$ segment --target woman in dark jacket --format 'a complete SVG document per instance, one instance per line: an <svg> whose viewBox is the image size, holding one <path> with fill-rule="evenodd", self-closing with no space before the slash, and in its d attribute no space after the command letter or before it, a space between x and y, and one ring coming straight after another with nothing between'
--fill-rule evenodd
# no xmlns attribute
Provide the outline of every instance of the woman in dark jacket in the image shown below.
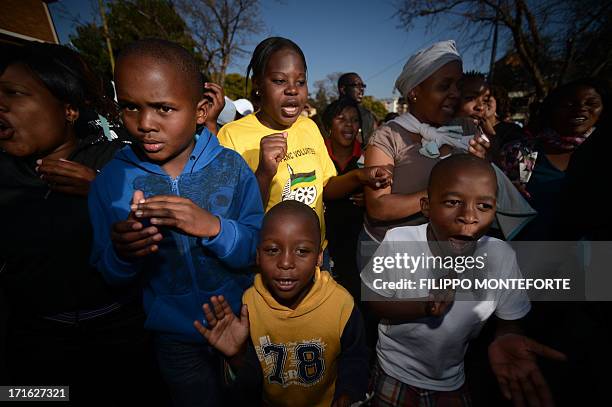
<svg viewBox="0 0 612 407"><path fill-rule="evenodd" d="M59 45L33 43L4 54L0 72L0 222L3 231L0 247L0 287L6 295L9 313L7 336L7 375L10 382L21 385L71 385L71 400L90 405L97 403L113 404L128 397L119 390L122 382L125 390L136 385L133 374L146 375L146 339L143 328L143 313L134 288L119 292L107 286L100 274L89 263L92 235L87 205L89 185L98 171L125 142L102 114L113 122L115 109L113 100L103 94L103 85L76 52Z"/></svg>

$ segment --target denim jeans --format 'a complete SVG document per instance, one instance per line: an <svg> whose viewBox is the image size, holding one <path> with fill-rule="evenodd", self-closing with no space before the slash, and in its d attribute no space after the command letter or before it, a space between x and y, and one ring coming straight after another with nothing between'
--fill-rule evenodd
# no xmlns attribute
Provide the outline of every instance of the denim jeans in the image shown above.
<svg viewBox="0 0 612 407"><path fill-rule="evenodd" d="M155 346L159 367L163 378L168 386L174 407L210 407L223 405L223 387L220 357L213 348L206 344L197 344L180 342L166 335L155 334Z"/></svg>

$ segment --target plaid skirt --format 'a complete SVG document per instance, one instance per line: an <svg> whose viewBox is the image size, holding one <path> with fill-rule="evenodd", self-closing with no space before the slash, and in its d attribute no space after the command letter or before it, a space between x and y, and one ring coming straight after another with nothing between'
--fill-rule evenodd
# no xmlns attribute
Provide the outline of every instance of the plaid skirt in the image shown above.
<svg viewBox="0 0 612 407"><path fill-rule="evenodd" d="M462 385L459 389L451 391L438 391L422 389L408 384L403 383L386 374L378 364L375 365L372 385L374 394L370 405L374 407L472 407L470 395L466 385Z"/></svg>

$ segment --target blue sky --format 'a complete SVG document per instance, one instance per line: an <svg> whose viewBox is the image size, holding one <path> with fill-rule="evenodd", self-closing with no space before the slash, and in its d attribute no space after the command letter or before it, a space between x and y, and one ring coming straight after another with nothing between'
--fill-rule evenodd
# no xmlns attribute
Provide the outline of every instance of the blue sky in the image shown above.
<svg viewBox="0 0 612 407"><path fill-rule="evenodd" d="M264 31L259 36L253 36L247 49L253 49L259 41L271 35L287 37L296 42L304 52L308 63L310 92L314 91L314 82L333 72L357 71L367 84L366 94L379 98L391 98L395 80L409 56L421 48L439 40L456 39L460 35L447 29L443 20L432 33L425 30L425 21L420 22L412 31L401 30L399 19L395 16L394 0L371 1L325 0L298 1L293 0L261 0L261 17L265 25ZM74 32L74 23L61 12L62 8L82 21L91 21L96 13L97 0L60 0L49 5L61 42L67 44L69 34ZM464 55L464 69L487 71L489 55L481 56L468 52ZM235 60L228 72L238 72L244 75L250 56ZM458 47L461 52L465 44L458 40Z"/></svg>

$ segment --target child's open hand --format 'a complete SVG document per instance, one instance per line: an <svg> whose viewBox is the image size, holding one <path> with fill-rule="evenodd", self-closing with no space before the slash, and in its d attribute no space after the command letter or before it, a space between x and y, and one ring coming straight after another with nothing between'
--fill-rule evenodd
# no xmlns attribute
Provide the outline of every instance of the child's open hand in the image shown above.
<svg viewBox="0 0 612 407"><path fill-rule="evenodd" d="M131 208L134 214L137 219L148 219L152 225L170 227L175 228L187 234L198 237L215 237L220 231L220 222L218 218L206 210L198 206L187 198L177 196L159 195L132 204Z"/></svg>
<svg viewBox="0 0 612 407"><path fill-rule="evenodd" d="M549 388L537 365L536 361L537 355L548 358L561 361L566 360L566 356L562 353L519 334L506 334L495 339L490 345L488 350L490 364L499 384L502 393L507 399L512 400L515 406L539 406L546 407L555 405Z"/></svg>
<svg viewBox="0 0 612 407"><path fill-rule="evenodd" d="M157 228L153 226L145 228L143 224L136 217L133 210L128 215L128 220L114 223L111 234L111 240L116 251L119 257L126 259L133 259L145 256L158 250L157 243L162 240L162 236L159 232ZM132 206L144 201L144 196L143 191L135 190L132 199Z"/></svg>
<svg viewBox="0 0 612 407"><path fill-rule="evenodd" d="M256 173L262 174L270 178L273 178L277 172L278 166L287 153L287 132L282 132L269 135L262 138L260 142L259 163Z"/></svg>
<svg viewBox="0 0 612 407"><path fill-rule="evenodd" d="M96 171L79 163L63 159L38 159L36 170L40 175L41 179L48 183L52 190L70 194L87 196L89 190L90 184L96 176Z"/></svg>
<svg viewBox="0 0 612 407"><path fill-rule="evenodd" d="M385 188L391 185L393 180L393 167L389 165L383 166L374 166L362 168L358 170L358 174L359 180L361 184L366 185L374 189L380 189Z"/></svg>
<svg viewBox="0 0 612 407"><path fill-rule="evenodd" d="M209 327L205 327L198 321L194 321L194 326L208 342L212 346L229 358L233 357L242 351L249 335L249 327L248 310L246 305L242 305L240 318L236 317L232 311L229 305L223 296L214 296L210 298L212 308L207 304L203 305L204 314Z"/></svg>

